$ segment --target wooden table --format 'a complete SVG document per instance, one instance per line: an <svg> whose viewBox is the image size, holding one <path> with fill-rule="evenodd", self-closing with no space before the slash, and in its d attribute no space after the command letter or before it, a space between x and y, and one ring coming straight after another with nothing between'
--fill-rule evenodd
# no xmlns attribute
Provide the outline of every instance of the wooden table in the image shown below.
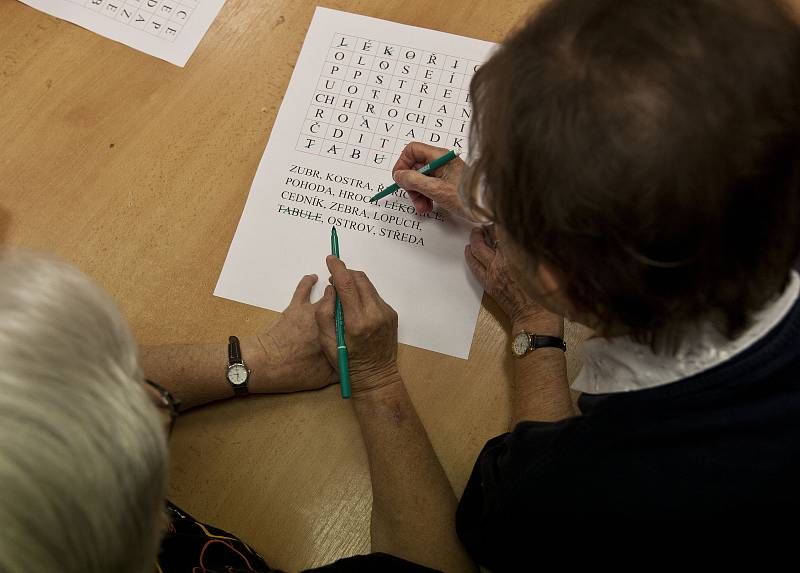
<svg viewBox="0 0 800 573"><path fill-rule="evenodd" d="M211 296L314 9L313 3L284 0L228 0L184 70L10 0L0 0L0 242L55 253L78 266L115 296L141 343L226 341L228 335L257 333L277 314ZM313 393L234 400L193 411L180 420L172 440L171 499L201 519L235 532L260 550L273 565L292 571L369 550L370 478L360 434L350 404L339 399L337 386ZM409 347L400 348L400 367L417 408L457 494L461 492L483 442L506 429L509 415L509 337L491 300L485 300L468 362ZM414 0L374 2L354 1L324 2L329 7L499 42L538 2L487 0L431 3ZM568 327L571 378L581 362L576 328Z"/></svg>

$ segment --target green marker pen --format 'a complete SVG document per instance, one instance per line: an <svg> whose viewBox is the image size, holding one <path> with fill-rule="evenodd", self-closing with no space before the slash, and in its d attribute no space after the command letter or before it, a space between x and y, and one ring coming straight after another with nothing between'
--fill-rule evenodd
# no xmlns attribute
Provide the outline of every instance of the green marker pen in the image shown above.
<svg viewBox="0 0 800 573"><path fill-rule="evenodd" d="M451 150L448 153L440 157L418 169L417 172L422 174L426 174L444 165L459 156L462 152ZM394 183L370 198L371 203L375 202L384 197L396 191L401 187L396 183Z"/></svg>
<svg viewBox="0 0 800 573"><path fill-rule="evenodd" d="M345 336L343 312L341 302L337 293L335 301L335 322L339 372L341 392L341 396L344 400L350 398L351 392L349 368L348 353L345 341ZM333 255L339 258L339 251L338 236L334 225L331 232L331 249Z"/></svg>

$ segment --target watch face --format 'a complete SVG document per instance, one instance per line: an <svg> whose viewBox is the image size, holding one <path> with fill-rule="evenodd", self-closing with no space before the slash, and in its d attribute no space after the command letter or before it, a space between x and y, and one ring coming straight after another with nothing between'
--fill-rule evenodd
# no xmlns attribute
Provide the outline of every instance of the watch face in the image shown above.
<svg viewBox="0 0 800 573"><path fill-rule="evenodd" d="M524 355L527 351L529 346L529 339L527 333L521 332L514 337L512 344L512 350L516 356L520 356Z"/></svg>
<svg viewBox="0 0 800 573"><path fill-rule="evenodd" d="M243 364L235 364L228 367L227 379L233 384L238 386L243 384L247 381L248 372L246 368Z"/></svg>

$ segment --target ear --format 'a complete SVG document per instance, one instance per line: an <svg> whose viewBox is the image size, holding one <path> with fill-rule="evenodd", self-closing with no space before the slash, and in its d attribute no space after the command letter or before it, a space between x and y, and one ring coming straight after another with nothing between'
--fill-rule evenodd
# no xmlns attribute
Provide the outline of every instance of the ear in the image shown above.
<svg viewBox="0 0 800 573"><path fill-rule="evenodd" d="M559 273L548 262L541 262L537 267L537 275L538 282L546 293L556 294L562 291L563 281Z"/></svg>
<svg viewBox="0 0 800 573"><path fill-rule="evenodd" d="M540 262L536 268L536 275L537 283L543 294L543 300L539 301L550 310L570 319L580 321L580 314L575 306L567 296L565 279L561 273L553 266L546 262Z"/></svg>

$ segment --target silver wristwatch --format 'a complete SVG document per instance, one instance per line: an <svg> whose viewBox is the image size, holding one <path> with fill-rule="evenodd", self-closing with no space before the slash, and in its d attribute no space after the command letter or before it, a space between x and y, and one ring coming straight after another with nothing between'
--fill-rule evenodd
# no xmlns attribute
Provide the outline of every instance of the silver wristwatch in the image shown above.
<svg viewBox="0 0 800 573"><path fill-rule="evenodd" d="M246 396L249 392L248 384L251 371L246 366L242 358L240 344L238 338L230 335L229 339L228 350L229 360L227 370L226 378L228 382L234 389L236 396Z"/></svg>

